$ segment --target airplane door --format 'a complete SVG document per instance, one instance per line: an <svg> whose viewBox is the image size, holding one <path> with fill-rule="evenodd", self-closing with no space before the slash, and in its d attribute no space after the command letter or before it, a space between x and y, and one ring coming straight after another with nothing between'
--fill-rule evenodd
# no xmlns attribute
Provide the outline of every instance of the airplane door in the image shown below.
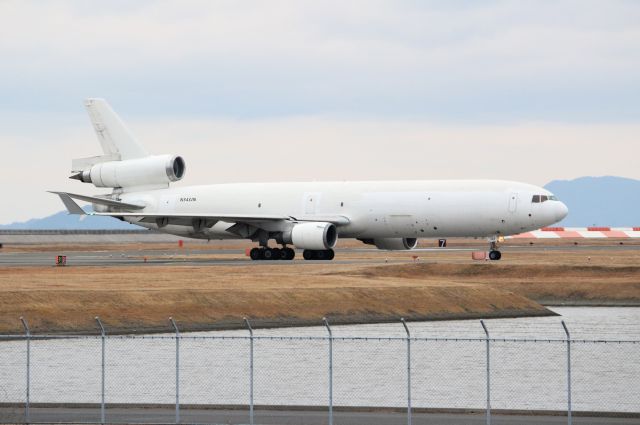
<svg viewBox="0 0 640 425"><path fill-rule="evenodd" d="M509 212L511 213L515 213L517 208L517 200L518 198L517 193L512 193L510 194L509 203Z"/></svg>
<svg viewBox="0 0 640 425"><path fill-rule="evenodd" d="M311 215L316 214L316 210L318 202L319 194L320 193L305 193L304 198L304 207L303 209L305 214Z"/></svg>

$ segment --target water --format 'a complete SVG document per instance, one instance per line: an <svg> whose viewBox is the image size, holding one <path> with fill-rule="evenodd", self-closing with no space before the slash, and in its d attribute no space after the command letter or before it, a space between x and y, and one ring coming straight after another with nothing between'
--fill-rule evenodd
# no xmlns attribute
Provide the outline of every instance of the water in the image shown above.
<svg viewBox="0 0 640 425"><path fill-rule="evenodd" d="M498 409L528 409L561 410L566 408L566 378L567 346L561 320L566 322L572 336L573 396L574 410L597 411L640 411L640 308L553 307L562 317L486 320L491 339L491 405ZM411 333L412 400L414 407L483 408L486 400L486 348L483 329L477 320L408 323ZM333 327L333 358L334 404L348 406L405 406L407 401L407 344L404 327L399 323ZM326 328L320 327L256 330L254 344L254 398L257 405L324 405L328 404L329 348ZM180 399L183 404L247 404L249 395L249 348L248 331L185 333L180 342ZM141 338L113 337L106 340L106 403L175 403L175 338L168 334ZM101 393L101 339L91 338L31 341L31 402L99 402ZM26 345L24 341L0 343L0 402L19 402L24 401ZM305 339L288 339L301 336Z"/></svg>

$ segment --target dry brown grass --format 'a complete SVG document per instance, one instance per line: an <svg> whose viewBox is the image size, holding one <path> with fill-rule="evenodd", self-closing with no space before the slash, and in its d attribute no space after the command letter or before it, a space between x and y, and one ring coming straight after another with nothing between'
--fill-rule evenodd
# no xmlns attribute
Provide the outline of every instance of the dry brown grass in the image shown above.
<svg viewBox="0 0 640 425"><path fill-rule="evenodd" d="M301 266L229 267L158 266L154 267L74 267L60 268L48 267L8 268L0 271L0 311L0 329L4 332L18 331L16 319L21 315L29 317L35 330L77 330L93 328L93 317L99 314L114 330L165 328L167 316L178 317L187 329L209 328L216 324L223 326L239 325L243 316L252 317L257 323L279 325L318 323L321 317L328 316L335 322L360 322L396 319L402 316L412 319L527 314L544 314L544 308L516 294L464 284L449 284L400 278L371 279L359 276L326 274L326 266Z"/></svg>
<svg viewBox="0 0 640 425"><path fill-rule="evenodd" d="M636 305L640 304L640 267L620 264L608 266L598 265L551 264L547 265L491 264L416 264L410 267L394 266L373 268L362 271L363 275L376 279L392 276L418 280L423 283L447 281L450 285L462 283L510 291L542 303L605 304L627 304Z"/></svg>
<svg viewBox="0 0 640 425"><path fill-rule="evenodd" d="M550 302L640 303L640 267L636 266L640 255L639 250L547 251L542 249L534 251L507 251L501 262L471 262L469 252L408 252L343 251L338 253L339 259L354 259L354 264L324 264L301 262L293 266L277 263L241 266L208 265L198 266L178 264L167 266L145 265L141 259L140 266L104 267L12 267L0 269L0 332L20 332L18 316L28 317L36 332L94 330L93 316L100 315L112 331L153 331L167 328L167 316L175 316L187 330L240 326L243 315L264 326L318 323L322 315L343 323L394 320L401 316L411 319L506 316L540 314L548 312L535 301ZM212 251L197 255L211 258L239 258L233 255ZM162 248L156 244L125 247L136 250ZM106 245L105 249L121 250L123 246ZM193 257L187 250L178 252L178 256ZM418 262L413 262L411 255L419 256Z"/></svg>

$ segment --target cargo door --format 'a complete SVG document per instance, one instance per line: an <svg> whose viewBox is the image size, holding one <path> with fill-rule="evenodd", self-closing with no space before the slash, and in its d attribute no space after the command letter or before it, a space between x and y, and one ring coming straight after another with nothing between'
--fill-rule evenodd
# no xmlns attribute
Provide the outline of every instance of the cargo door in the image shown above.
<svg viewBox="0 0 640 425"><path fill-rule="evenodd" d="M312 215L316 214L316 212L320 194L318 193L305 193L303 201L304 203L303 210L305 215Z"/></svg>

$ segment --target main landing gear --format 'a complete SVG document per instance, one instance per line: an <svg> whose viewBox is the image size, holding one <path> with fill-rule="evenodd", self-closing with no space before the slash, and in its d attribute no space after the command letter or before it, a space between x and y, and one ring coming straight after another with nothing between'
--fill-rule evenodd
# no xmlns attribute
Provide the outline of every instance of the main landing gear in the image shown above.
<svg viewBox="0 0 640 425"><path fill-rule="evenodd" d="M295 251L291 248L286 247L281 249L279 248L271 248L265 247L257 248L258 247L251 249L250 254L250 258L253 260L293 260L295 256Z"/></svg>
<svg viewBox="0 0 640 425"><path fill-rule="evenodd" d="M252 260L266 260L270 261L275 260L293 260L295 257L295 251L291 248L286 247L284 248L273 248L263 247L257 248L258 247L251 249L249 255ZM331 249L327 250L303 250L303 258L306 260L333 260L335 255L334 250Z"/></svg>
<svg viewBox="0 0 640 425"><path fill-rule="evenodd" d="M303 250L303 258L306 260L333 260L335 253L333 249L326 250Z"/></svg>
<svg viewBox="0 0 640 425"><path fill-rule="evenodd" d="M498 244L496 239L490 239L489 244L489 250L490 248L489 255L489 259L492 260L496 261L501 259L501 253L498 249Z"/></svg>

